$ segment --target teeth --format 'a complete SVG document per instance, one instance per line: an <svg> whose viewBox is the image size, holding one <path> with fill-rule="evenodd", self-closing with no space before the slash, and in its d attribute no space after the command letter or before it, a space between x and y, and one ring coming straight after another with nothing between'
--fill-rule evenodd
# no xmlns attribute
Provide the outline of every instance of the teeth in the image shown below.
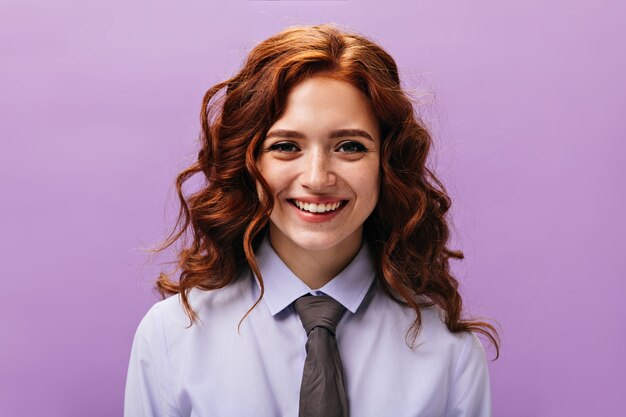
<svg viewBox="0 0 626 417"><path fill-rule="evenodd" d="M314 213L320 213L324 212L333 211L337 209L341 204L341 202L332 203L324 204L319 204L302 202L297 200L292 200L297 207L302 210Z"/></svg>

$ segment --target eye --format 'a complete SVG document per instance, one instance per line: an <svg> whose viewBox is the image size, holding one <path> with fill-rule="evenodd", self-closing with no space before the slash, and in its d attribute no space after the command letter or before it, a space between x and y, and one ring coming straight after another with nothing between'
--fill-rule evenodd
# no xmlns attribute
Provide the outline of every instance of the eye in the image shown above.
<svg viewBox="0 0 626 417"><path fill-rule="evenodd" d="M281 142L272 145L267 149L270 151L277 150L280 152L289 153L291 153L296 152L292 149L296 148L297 151L297 147L293 143L285 142Z"/></svg>
<svg viewBox="0 0 626 417"><path fill-rule="evenodd" d="M347 147L347 151L344 153L351 153L366 152L367 148L363 145L361 143L354 141L350 141L352 142L347 142L343 143L340 147L341 148Z"/></svg>

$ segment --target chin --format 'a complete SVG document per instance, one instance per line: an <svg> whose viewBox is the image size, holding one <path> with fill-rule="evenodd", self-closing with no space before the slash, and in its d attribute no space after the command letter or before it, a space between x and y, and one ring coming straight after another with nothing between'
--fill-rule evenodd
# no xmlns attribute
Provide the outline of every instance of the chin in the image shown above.
<svg viewBox="0 0 626 417"><path fill-rule="evenodd" d="M343 239L336 237L326 236L322 236L316 235L309 238L302 236L295 237L290 239L293 244L305 250L314 251L318 251L331 249L335 247L341 243Z"/></svg>
<svg viewBox="0 0 626 417"><path fill-rule="evenodd" d="M295 250L316 251L332 251L342 245L352 246L350 242L361 237L357 230L351 231L339 225L334 228L312 230L305 227L299 227L295 225L282 225L282 227L272 221L270 224L270 233L273 241L283 247L291 247Z"/></svg>
<svg viewBox="0 0 626 417"><path fill-rule="evenodd" d="M352 246L348 242L356 238L355 233L337 233L337 231L313 231L307 230L295 231L294 229L293 233L286 233L281 236L285 238L289 245L293 245L308 251L323 251L336 249L342 245Z"/></svg>

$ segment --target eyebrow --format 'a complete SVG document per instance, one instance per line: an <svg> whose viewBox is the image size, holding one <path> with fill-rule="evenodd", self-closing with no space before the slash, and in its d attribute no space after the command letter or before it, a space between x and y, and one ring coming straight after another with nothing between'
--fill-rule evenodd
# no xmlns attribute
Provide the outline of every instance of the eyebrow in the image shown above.
<svg viewBox="0 0 626 417"><path fill-rule="evenodd" d="M331 131L330 138L353 137L362 137L371 141L374 142L372 136L365 131L360 129L339 129ZM301 132L293 130L283 129L278 129L270 132L266 135L265 139L268 139L274 137L290 138L295 139L303 139L307 137Z"/></svg>

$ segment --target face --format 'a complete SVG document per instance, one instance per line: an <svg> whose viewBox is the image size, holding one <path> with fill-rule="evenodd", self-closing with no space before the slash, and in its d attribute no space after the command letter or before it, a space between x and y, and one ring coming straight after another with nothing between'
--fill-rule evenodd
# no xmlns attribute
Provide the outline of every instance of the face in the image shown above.
<svg viewBox="0 0 626 417"><path fill-rule="evenodd" d="M260 148L257 160L257 166L270 187L275 203L270 218L270 238L273 244L279 242L282 248L299 249L310 251L325 251L331 254L338 253L349 247L357 248L361 245L363 223L375 208L378 199L380 179L380 142L378 121L366 96L350 83L321 76L315 76L300 82L288 94L285 112L270 128Z"/></svg>

